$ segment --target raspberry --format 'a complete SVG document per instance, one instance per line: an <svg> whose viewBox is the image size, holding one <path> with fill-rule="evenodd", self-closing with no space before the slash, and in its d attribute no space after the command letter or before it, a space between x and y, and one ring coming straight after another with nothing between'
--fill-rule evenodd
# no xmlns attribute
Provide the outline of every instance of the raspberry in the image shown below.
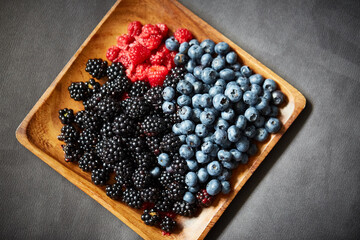
<svg viewBox="0 0 360 240"><path fill-rule="evenodd" d="M136 79L139 80L145 80L147 77L147 71L150 66L149 64L143 63L144 64L140 64L136 66L135 75Z"/></svg>
<svg viewBox="0 0 360 240"><path fill-rule="evenodd" d="M127 34L124 34L120 36L117 39L117 46L121 49L126 50L128 48L129 44L133 42L134 40L135 39L131 36Z"/></svg>
<svg viewBox="0 0 360 240"><path fill-rule="evenodd" d="M137 44L129 48L128 53L128 54L131 64L136 65L141 63L144 61L150 56L151 52L145 47L139 44Z"/></svg>
<svg viewBox="0 0 360 240"><path fill-rule="evenodd" d="M138 21L133 21L135 22L131 22L128 26L128 34L133 37L140 35L140 34L142 30L142 24Z"/></svg>
<svg viewBox="0 0 360 240"><path fill-rule="evenodd" d="M173 68L175 67L174 59L176 54L176 52L169 52L171 53L167 54L163 63L167 68L169 71Z"/></svg>
<svg viewBox="0 0 360 240"><path fill-rule="evenodd" d="M150 56L150 63L153 65L161 65L163 62L165 54L161 52L156 52L156 53Z"/></svg>
<svg viewBox="0 0 360 240"><path fill-rule="evenodd" d="M113 46L111 47L107 50L106 57L109 61L113 61L118 57L120 50L120 48L116 46Z"/></svg>
<svg viewBox="0 0 360 240"><path fill-rule="evenodd" d="M156 25L160 30L161 35L164 37L166 36L168 32L168 28L166 24L159 23L161 24L156 24Z"/></svg>
<svg viewBox="0 0 360 240"><path fill-rule="evenodd" d="M168 72L168 70L166 67L158 65L154 65L149 68L147 72L147 76L150 84L152 87L162 85Z"/></svg>
<svg viewBox="0 0 360 240"><path fill-rule="evenodd" d="M151 35L160 35L161 33L160 29L156 26L151 24L147 24L142 27L142 31L140 35L141 35L142 38L147 38Z"/></svg>
<svg viewBox="0 0 360 240"><path fill-rule="evenodd" d="M119 62L127 68L131 65L130 59L128 53L125 51L120 51L118 57L112 62Z"/></svg>
<svg viewBox="0 0 360 240"><path fill-rule="evenodd" d="M142 34L140 34L140 35L136 37L136 40L142 45L150 50L154 50L155 49L161 44L162 40L162 36L160 34L156 35L151 35L147 37L142 37Z"/></svg>
<svg viewBox="0 0 360 240"><path fill-rule="evenodd" d="M180 44L184 42L187 42L194 38L193 37L190 31L184 28L180 28L176 30L174 34L175 39L178 40Z"/></svg>

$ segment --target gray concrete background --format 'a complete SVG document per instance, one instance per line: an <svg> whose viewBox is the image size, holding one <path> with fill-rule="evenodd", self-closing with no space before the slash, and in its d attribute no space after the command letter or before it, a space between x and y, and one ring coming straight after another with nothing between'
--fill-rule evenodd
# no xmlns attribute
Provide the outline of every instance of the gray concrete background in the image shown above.
<svg viewBox="0 0 360 240"><path fill-rule="evenodd" d="M360 169L359 148L360 132L359 128L360 50L360 1L260 1L202 1L180 0L183 4L301 91L307 99L307 107L244 187L208 235L208 239L360 239ZM113 4L114 0L72 1L49 0L22 1L0 0L0 87L1 91L0 112L0 151L1 155L0 180L0 235L2 239L139 239L139 236L100 205L19 144L15 138L15 129L60 71Z"/></svg>

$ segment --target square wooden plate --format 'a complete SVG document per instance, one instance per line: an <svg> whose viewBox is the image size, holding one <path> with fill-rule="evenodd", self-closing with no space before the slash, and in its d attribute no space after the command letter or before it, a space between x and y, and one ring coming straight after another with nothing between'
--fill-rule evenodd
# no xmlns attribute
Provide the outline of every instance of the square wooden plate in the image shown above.
<svg viewBox="0 0 360 240"><path fill-rule="evenodd" d="M67 64L29 113L18 128L16 134L17 140L54 169L97 201L145 239L203 239L248 179L300 113L305 106L306 101L303 95L283 79L277 75L194 14L178 2L169 0L123 0L116 3L98 25ZM108 47L115 45L117 36L126 32L128 23L137 20L144 23L166 23L172 32L180 27L188 28L200 42L208 37L216 42L225 41L237 52L243 64L249 65L254 72L275 80L283 93L287 96L287 103L281 110L280 120L283 126L279 133L270 137L268 141L260 145L258 154L250 159L248 164L239 166L233 173L231 180L233 190L226 196L218 196L212 206L202 210L198 216L193 218L176 217L180 227L178 231L168 236L163 236L158 228L150 227L144 224L140 218L141 210L135 210L120 202L113 200L106 196L103 187L98 187L91 182L90 174L82 171L75 163L66 163L57 136L61 128L61 124L58 118L58 110L66 107L70 107L77 111L81 109L81 104L72 100L69 96L67 88L72 81L86 81L90 78L83 68L89 58L101 58L106 59L105 55Z"/></svg>

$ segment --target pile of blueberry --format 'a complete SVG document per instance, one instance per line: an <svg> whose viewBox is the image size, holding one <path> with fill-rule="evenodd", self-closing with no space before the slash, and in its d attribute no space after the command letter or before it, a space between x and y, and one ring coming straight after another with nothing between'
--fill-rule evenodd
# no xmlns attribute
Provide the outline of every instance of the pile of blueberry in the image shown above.
<svg viewBox="0 0 360 240"><path fill-rule="evenodd" d="M182 121L173 125L172 129L173 133L179 136L183 144L179 150L180 156L186 160L189 170L186 174L185 182L189 190L184 196L184 200L189 203L193 203L196 199L193 193L197 192L204 185L207 193L213 196L221 192L227 194L231 190L229 180L232 171L240 164L247 164L249 156L255 155L258 151L256 142L264 142L269 138L269 134L279 132L281 124L277 117L279 113L278 106L284 103L284 94L278 88L276 82L271 79L265 79L259 74L254 74L249 67L238 63L236 53L232 51L227 43L223 42L216 44L211 40L207 39L200 43L195 39L180 44L175 38L169 38L165 42L167 48L172 51L179 51L174 60L176 65L185 67L188 73L177 83L176 88L166 87L162 92L164 101L162 108L165 113L172 113L177 112ZM170 165L169 156L164 153L158 156L159 164L165 167Z"/></svg>

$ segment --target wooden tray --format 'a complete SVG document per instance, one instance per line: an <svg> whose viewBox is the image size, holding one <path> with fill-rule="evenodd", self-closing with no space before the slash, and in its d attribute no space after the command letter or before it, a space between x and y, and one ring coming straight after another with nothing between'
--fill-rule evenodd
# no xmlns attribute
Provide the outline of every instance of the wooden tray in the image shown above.
<svg viewBox="0 0 360 240"><path fill-rule="evenodd" d="M284 80L198 17L178 2L167 0L123 0L116 3L110 10L67 64L29 113L17 129L16 136L18 140L22 144L54 169L97 201L145 239L203 239L245 183L296 118L305 106L306 101L302 94ZM115 45L117 36L126 32L128 23L137 19L143 23L166 23L172 32L180 27L188 28L200 42L208 37L216 42L225 41L237 52L243 63L249 66L257 73L276 81L287 98L287 105L281 109L281 120L283 126L279 133L273 136L265 143L259 145L259 153L250 159L248 164L240 166L234 171L231 181L233 189L227 196L218 196L212 206L202 210L198 216L193 218L176 217L181 229L169 236L163 236L158 228L150 227L144 224L140 218L140 210L135 210L118 201L113 200L106 196L103 187L95 186L91 181L89 173L83 172L75 163L66 163L57 137L61 128L61 124L58 118L58 110L67 107L77 110L81 110L81 104L74 101L70 98L67 89L72 81L86 81L90 78L84 69L88 58L101 58L106 59L105 54L108 47Z"/></svg>

